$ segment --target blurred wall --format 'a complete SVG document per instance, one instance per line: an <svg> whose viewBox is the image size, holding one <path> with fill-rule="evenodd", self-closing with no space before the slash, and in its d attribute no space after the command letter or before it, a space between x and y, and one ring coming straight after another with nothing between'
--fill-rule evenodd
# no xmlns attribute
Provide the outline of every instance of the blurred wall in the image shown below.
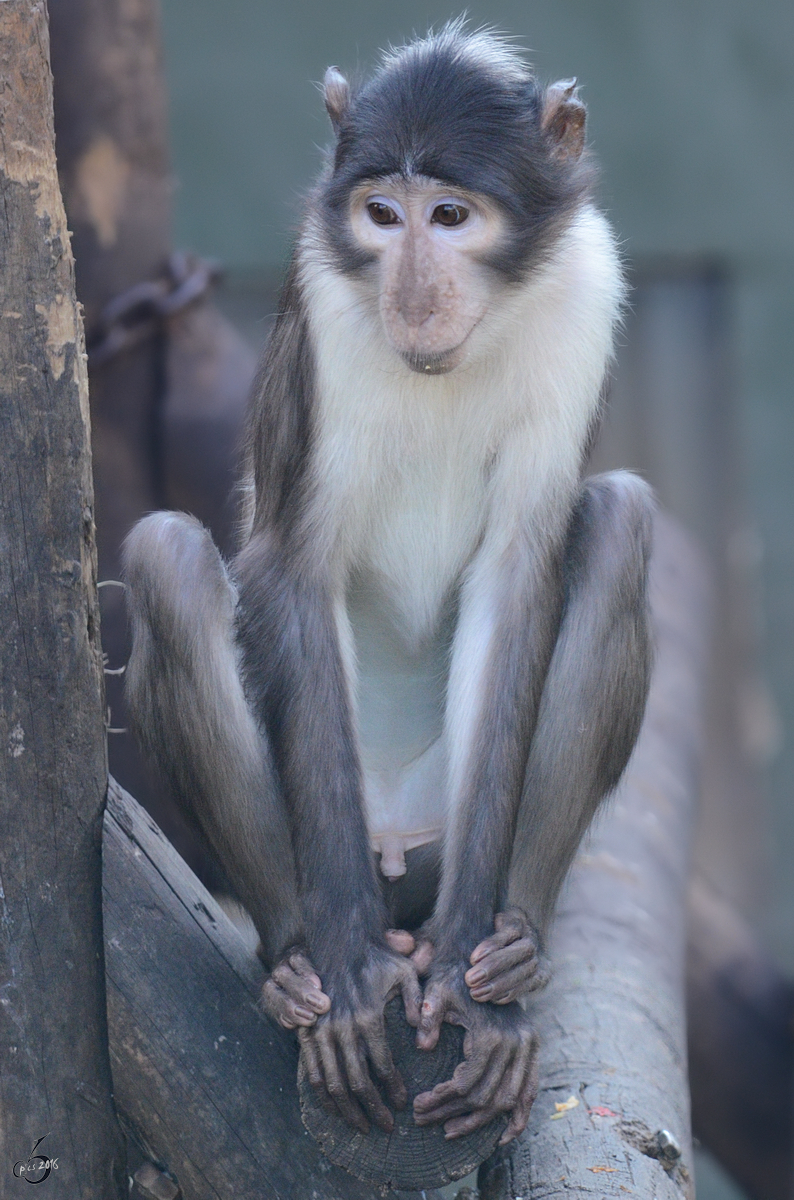
<svg viewBox="0 0 794 1200"><path fill-rule="evenodd" d="M602 166L601 197L622 237L626 255L647 272L658 259L686 274L693 262L714 264L725 283L726 379L722 418L738 446L738 512L732 553L757 575L760 587L748 620L757 624L774 706L756 696L757 756L768 772L771 815L751 813L761 851L748 856L745 880L725 880L725 890L762 918L778 958L794 970L794 802L794 472L790 462L794 437L794 212L794 5L784 0L540 0L479 0L466 6L474 24L490 23L516 36L544 79L578 75L590 114L590 139ZM175 167L178 244L221 259L240 280L272 281L281 268L300 209L300 195L317 170L330 131L315 84L331 62L350 72L369 69L379 49L460 12L446 3L305 2L292 5L259 0L163 0ZM686 505L672 487L666 501L685 515ZM727 440L720 428L713 444L720 455Z"/></svg>

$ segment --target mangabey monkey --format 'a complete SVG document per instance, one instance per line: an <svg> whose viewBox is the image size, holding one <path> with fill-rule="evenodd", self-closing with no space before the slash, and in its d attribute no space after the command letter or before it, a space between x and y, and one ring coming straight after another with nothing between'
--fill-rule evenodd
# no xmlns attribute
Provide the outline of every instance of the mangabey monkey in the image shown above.
<svg viewBox="0 0 794 1200"><path fill-rule="evenodd" d="M535 1090L535 1036L516 995L542 979L544 938L557 894L584 830L622 773L640 727L650 670L645 597L651 502L644 484L626 473L582 480L583 459L594 427L624 287L611 230L590 200L591 172L583 154L584 109L570 80L542 89L517 54L494 35L467 32L459 23L386 56L373 78L355 91L334 67L325 76L325 100L337 141L309 202L252 402L248 447L249 492L243 547L227 571L207 532L186 515L154 514L136 526L125 548L135 646L128 673L129 703L139 735L204 830L254 920L271 973L263 998L272 1015L299 1031L308 1076L353 1126L393 1128L392 1107L407 1098L384 1038L383 1005L399 992L422 1049L435 1046L443 1020L465 1026L464 1059L451 1079L414 1100L417 1123L444 1122L448 1137L467 1133L503 1111L510 1114L503 1142L524 1128Z"/></svg>

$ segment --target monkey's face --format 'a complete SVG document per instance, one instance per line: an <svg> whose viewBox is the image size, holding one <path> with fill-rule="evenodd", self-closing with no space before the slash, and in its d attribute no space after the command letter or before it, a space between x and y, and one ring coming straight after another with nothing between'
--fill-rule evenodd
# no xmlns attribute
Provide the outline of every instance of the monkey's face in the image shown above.
<svg viewBox="0 0 794 1200"><path fill-rule="evenodd" d="M384 179L357 187L351 197L350 218L354 240L374 265L368 275L376 291L382 325L387 341L414 371L430 374L448 373L466 358L471 335L489 308L496 285L496 275L485 263L504 241L505 221L491 201L430 179Z"/></svg>

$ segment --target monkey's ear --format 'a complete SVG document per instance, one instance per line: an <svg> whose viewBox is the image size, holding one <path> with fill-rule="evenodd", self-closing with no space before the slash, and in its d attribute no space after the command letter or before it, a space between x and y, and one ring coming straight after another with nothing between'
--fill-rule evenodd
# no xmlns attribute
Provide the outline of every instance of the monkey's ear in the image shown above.
<svg viewBox="0 0 794 1200"><path fill-rule="evenodd" d="M338 133L340 127L343 122L349 108L350 98L350 88L347 80L335 66L331 66L326 71L323 83L323 92L325 105L335 133Z"/></svg>
<svg viewBox="0 0 794 1200"><path fill-rule="evenodd" d="M585 106L576 94L577 82L575 78L558 81L546 88L541 117L541 128L550 138L553 144L553 156L560 159L577 160L581 155L584 147L586 112Z"/></svg>

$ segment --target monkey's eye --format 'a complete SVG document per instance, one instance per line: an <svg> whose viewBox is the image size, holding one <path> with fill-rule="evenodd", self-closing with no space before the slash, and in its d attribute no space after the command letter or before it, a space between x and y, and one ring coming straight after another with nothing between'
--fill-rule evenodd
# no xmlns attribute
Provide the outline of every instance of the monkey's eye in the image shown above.
<svg viewBox="0 0 794 1200"><path fill-rule="evenodd" d="M469 216L469 210L462 205L451 203L446 203L437 206L432 213L431 221L446 227L454 227L459 225L466 221Z"/></svg>
<svg viewBox="0 0 794 1200"><path fill-rule="evenodd" d="M367 209L371 219L377 224L383 226L395 225L400 223L400 219L395 210L385 203L378 201L372 201L367 204Z"/></svg>

